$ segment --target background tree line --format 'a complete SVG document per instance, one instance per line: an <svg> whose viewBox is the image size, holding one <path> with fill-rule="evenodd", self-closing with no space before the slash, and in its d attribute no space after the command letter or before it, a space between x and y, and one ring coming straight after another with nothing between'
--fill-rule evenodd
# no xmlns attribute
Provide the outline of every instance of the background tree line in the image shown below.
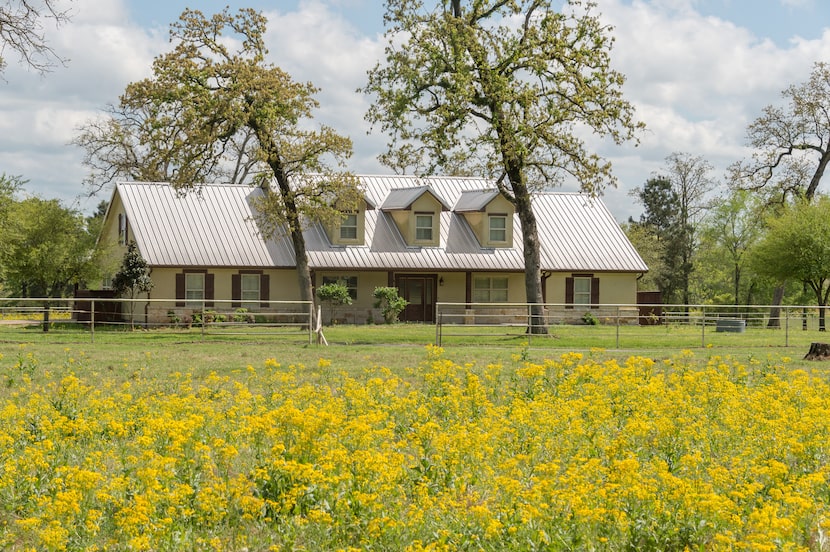
<svg viewBox="0 0 830 552"><path fill-rule="evenodd" d="M70 294L75 286L95 281L101 275L103 250L96 244L107 202L103 202L92 216L85 216L77 210L63 205L57 200L25 195L25 180L20 177L0 174L0 296L27 297L60 297Z"/></svg>
<svg viewBox="0 0 830 552"><path fill-rule="evenodd" d="M641 280L641 289L659 289L666 304L813 304L826 306L830 292L830 228L830 203L820 188L830 156L830 65L819 62L805 82L787 87L782 93L783 105L767 106L747 130L747 145L754 149L751 158L738 161L729 168L720 185L712 174L712 167L704 158L687 153L674 153L667 157L664 169L631 193L643 207L642 217L625 223L625 230L652 270ZM822 308L819 325L824 328Z"/></svg>

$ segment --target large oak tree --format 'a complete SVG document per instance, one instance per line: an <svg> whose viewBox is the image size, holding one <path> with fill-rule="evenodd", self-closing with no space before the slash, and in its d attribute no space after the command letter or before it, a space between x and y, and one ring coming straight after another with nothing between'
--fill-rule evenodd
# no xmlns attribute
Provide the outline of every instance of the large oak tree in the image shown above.
<svg viewBox="0 0 830 552"><path fill-rule="evenodd" d="M588 132L611 137L617 144L632 138L641 124L635 121L633 107L622 97L623 76L610 67L611 29L599 21L592 2L568 1L563 11L557 11L553 0L440 0L428 8L421 0L387 0L385 17L387 45L385 62L370 70L364 91L376 98L366 118L392 136L387 153L380 158L395 170L428 173L440 169L454 173L481 174L494 178L502 194L515 205L522 228L526 270L525 284L527 300L531 305L531 332L545 333L537 222L531 205L534 193L572 176L588 192L599 192L614 181L609 163L587 150L583 138Z"/></svg>
<svg viewBox="0 0 830 552"><path fill-rule="evenodd" d="M252 9L241 9L235 15L226 10L209 18L195 10L185 10L169 32L173 50L154 59L152 77L128 85L118 106L109 110L109 119L88 124L77 139L89 152L88 164L104 178L131 174L165 180L182 192L191 191L221 175L238 174L238 164L253 160L257 169L254 179L267 192L256 206L261 230L266 237L289 236L294 248L301 301L313 301L312 284L303 230L312 221L326 221L342 215L340 209L353 207L359 196L355 177L342 168L352 152L352 142L329 127L314 125L311 113L319 106L313 95L318 91L312 84L295 82L287 73L265 61L267 50L264 43L266 19Z"/></svg>

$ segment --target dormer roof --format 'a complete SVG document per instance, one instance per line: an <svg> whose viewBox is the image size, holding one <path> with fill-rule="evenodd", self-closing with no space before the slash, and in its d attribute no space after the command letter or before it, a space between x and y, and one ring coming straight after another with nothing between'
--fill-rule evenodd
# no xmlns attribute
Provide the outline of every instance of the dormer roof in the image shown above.
<svg viewBox="0 0 830 552"><path fill-rule="evenodd" d="M462 191L452 211L463 213L464 212L478 212L483 211L488 204L500 194L496 189L484 189L482 190L476 190Z"/></svg>
<svg viewBox="0 0 830 552"><path fill-rule="evenodd" d="M423 185L412 187L391 189L385 199L381 207L381 211L404 210L409 210L414 202L426 193L431 195L442 205L442 211L449 211L450 208L447 202L428 185Z"/></svg>

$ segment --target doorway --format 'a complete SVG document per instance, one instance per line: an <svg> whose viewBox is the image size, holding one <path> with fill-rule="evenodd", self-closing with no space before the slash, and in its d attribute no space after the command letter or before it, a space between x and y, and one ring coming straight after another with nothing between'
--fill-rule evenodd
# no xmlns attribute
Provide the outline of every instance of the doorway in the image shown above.
<svg viewBox="0 0 830 552"><path fill-rule="evenodd" d="M401 321L410 322L435 322L435 308L437 281L437 275L419 275L396 275L395 282L400 294L408 303L405 309L400 316Z"/></svg>

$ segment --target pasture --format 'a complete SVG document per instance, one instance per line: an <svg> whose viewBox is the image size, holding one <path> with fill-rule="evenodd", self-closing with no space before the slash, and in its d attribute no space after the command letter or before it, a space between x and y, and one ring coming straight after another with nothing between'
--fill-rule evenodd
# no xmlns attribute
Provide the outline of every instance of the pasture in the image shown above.
<svg viewBox="0 0 830 552"><path fill-rule="evenodd" d="M791 346L769 345L776 333L712 334L712 341L696 347L699 330L643 328L641 344L620 349L602 348L597 327L559 328L556 337L528 339L520 335L467 336L442 348L431 345L430 326L344 327L327 329L330 347L311 345L301 339L253 340L214 332L202 338L163 331L111 332L92 342L56 339L69 333L25 330L29 340L0 340L0 548L13 550L684 550L828 550L830 385L826 363L799 360L820 333L794 334Z"/></svg>

